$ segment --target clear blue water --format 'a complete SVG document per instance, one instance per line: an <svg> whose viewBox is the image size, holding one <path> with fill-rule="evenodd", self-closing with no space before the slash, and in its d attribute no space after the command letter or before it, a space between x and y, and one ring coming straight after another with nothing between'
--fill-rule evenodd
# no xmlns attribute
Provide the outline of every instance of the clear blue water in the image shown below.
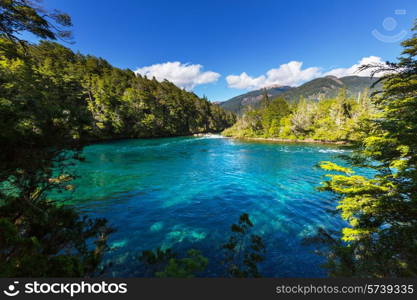
<svg viewBox="0 0 417 300"><path fill-rule="evenodd" d="M116 230L109 240L111 250L104 259L113 263L106 276L138 276L138 262L135 257L143 250L169 246L178 251L193 247L201 250L210 260L208 269L204 276L224 276L219 263L221 258L219 248L226 240L230 231L230 225L237 222L239 216L244 212L248 213L255 225L254 231L262 236L267 246L267 258L261 265L261 273L267 277L319 277L327 275L320 266L324 259L313 253L314 247L302 245L302 240L320 227L338 229L343 225L342 219L330 212L336 204L332 195L314 190L322 179L323 171L313 168L316 163L323 160L339 161L333 157L343 151L334 146L307 144L284 144L240 141L217 137L182 137L172 138L116 141L89 146L83 151L87 161L79 164L75 168L79 177L75 182L76 190L59 196L75 205L82 211L96 217L105 217Z"/></svg>

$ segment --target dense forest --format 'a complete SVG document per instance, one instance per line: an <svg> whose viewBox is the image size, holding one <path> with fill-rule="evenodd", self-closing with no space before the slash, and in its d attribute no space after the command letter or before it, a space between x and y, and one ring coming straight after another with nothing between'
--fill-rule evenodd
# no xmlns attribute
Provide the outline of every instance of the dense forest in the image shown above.
<svg viewBox="0 0 417 300"><path fill-rule="evenodd" d="M357 98L347 97L345 89L341 89L335 98L325 99L318 101L301 98L298 102L290 103L280 97L270 100L266 92L259 109L248 107L246 111L231 128L226 129L223 133L225 136L238 137L251 137L276 138L296 140L341 141L339 142L358 140L361 135L360 129L364 124L364 120L371 118L376 112L375 106L372 103L366 90Z"/></svg>
<svg viewBox="0 0 417 300"><path fill-rule="evenodd" d="M378 113L363 122L361 137L353 143L353 154L344 157L349 166L341 166L328 161L319 164L322 169L333 172L329 173L319 190L333 192L338 202L338 212L349 224L339 233L322 231L312 242L321 242L331 247L322 253L328 258L327 266L331 276L380 277L417 277L417 67L417 22L411 38L402 42L404 50L396 63L387 63L383 65L365 65L361 68L371 70L373 74L381 76L379 80L383 85L382 91L373 95L372 102ZM369 170L373 176L361 176L354 171L357 167Z"/></svg>
<svg viewBox="0 0 417 300"><path fill-rule="evenodd" d="M68 117L76 118L83 126L73 127L73 136L98 140L109 138L129 138L186 135L205 132L219 132L234 123L234 114L225 111L218 106L198 97L194 94L181 89L168 81L160 82L142 77L129 70L122 70L114 67L101 58L73 53L70 49L53 42L42 41L37 45L28 45L14 48L17 53L1 52L1 72L4 82L2 86L3 104L3 112L11 117L13 112L22 113L23 109L18 105L28 105L19 99L29 98L41 111L44 104L36 99L57 97L62 102L67 101L76 111ZM4 38L0 41L5 48L14 46ZM12 118L16 123L20 122L19 116Z"/></svg>

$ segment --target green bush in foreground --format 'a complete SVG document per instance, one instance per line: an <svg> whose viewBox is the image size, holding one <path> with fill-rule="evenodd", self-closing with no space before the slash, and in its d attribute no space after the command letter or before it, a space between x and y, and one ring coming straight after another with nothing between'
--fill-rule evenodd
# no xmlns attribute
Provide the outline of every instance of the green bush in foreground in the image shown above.
<svg viewBox="0 0 417 300"><path fill-rule="evenodd" d="M72 23L67 15L55 12L51 13L32 7L29 1L7 1L0 1L0 127L0 219L0 277L59 277L63 276L70 277L92 276L99 273L98 267L103 253L106 249L106 239L111 230L103 219L92 220L81 216L74 209L47 199L46 194L53 190L71 189L70 181L72 176L65 172L71 161L81 159L79 152L83 144L80 136L86 123L79 105L81 86L74 78L62 72L53 72L51 66L44 64L38 64L27 43L17 38L16 34L23 30L29 31L39 36L53 39L68 36L67 31L56 31L54 23L65 27Z"/></svg>
<svg viewBox="0 0 417 300"><path fill-rule="evenodd" d="M55 42L42 41L38 44L31 44L19 38L20 32L29 31L40 38L68 40L72 35L68 28L72 23L68 15L55 11L47 11L27 0L0 0L0 7L0 140L0 261L1 265L0 276L32 276L36 277L65 276L90 276L97 274L103 252L107 249L106 242L108 234L112 231L102 219L92 220L82 216L73 208L48 198L50 192L73 188L68 167L77 160L82 160L80 152L87 143L106 139L188 135L203 132L218 132L233 124L235 116L209 101L177 87L168 81L160 82L154 79L138 76L132 71L115 68L103 59L77 53Z"/></svg>
<svg viewBox="0 0 417 300"><path fill-rule="evenodd" d="M373 103L379 111L378 118L371 119L365 135L356 144L353 156L347 158L351 166L371 169L374 175L369 177L357 175L351 168L340 167L330 162L322 162L321 167L325 170L338 172L343 174L330 173L320 189L337 195L339 202L338 208L342 217L350 224L341 231L341 240L328 234L322 234L322 241L327 241L331 246L331 251L327 253L328 259L327 266L332 276L387 277L417 277L417 102L417 26L414 26L414 36L402 43L404 49L398 63L390 63L386 65L371 65L363 67L372 70L375 75L382 72L383 91L373 96Z"/></svg>

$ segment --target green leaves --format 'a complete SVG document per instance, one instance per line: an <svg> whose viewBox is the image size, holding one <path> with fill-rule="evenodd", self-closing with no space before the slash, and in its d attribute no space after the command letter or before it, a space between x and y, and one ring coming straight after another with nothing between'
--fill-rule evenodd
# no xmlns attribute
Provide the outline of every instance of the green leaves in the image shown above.
<svg viewBox="0 0 417 300"><path fill-rule="evenodd" d="M349 226L344 228L341 233L341 243L333 243L328 254L328 267L332 275L343 276L386 277L417 276L417 270L417 151L417 120L416 116L417 100L417 64L415 58L417 46L416 32L413 37L403 43L405 49L398 63L388 63L388 66L366 66L362 68L372 69L375 74L385 72L381 79L384 85L382 92L375 95L372 100L378 111L373 117L363 121L367 129L366 134L361 136L349 161L354 166L370 168L374 175L370 178L353 174L352 169L339 166L325 161L320 164L324 170L342 172L346 175L329 174L320 189L334 193L338 196L339 203L337 207L344 219L349 222Z"/></svg>
<svg viewBox="0 0 417 300"><path fill-rule="evenodd" d="M204 271L208 263L208 259L201 255L199 251L195 249L191 249L187 251L187 256L183 258L177 258L178 255L170 249L162 250L159 248L155 251L148 251L150 250L143 251L139 258L140 261L145 264L146 267L145 276L152 276L164 278L170 277L183 278L190 278L194 277L196 273Z"/></svg>
<svg viewBox="0 0 417 300"><path fill-rule="evenodd" d="M1 247L0 258L2 265L0 276L5 277L18 277L22 276L43 277L78 277L96 274L103 253L106 249L106 236L111 233L111 229L106 226L106 221L102 219L93 220L81 217L69 207L57 206L53 203L45 201L40 202L35 205L29 205L19 198L9 197L0 208L0 243ZM95 243L95 247L87 246L90 241Z"/></svg>
<svg viewBox="0 0 417 300"><path fill-rule="evenodd" d="M31 45L19 38L19 32L28 31L43 39L70 39L70 32L65 29L71 25L71 17L57 11L49 12L24 0L0 0L0 128L0 227L0 260L5 271L1 274L8 277L23 276L87 276L97 271L103 252L107 250L106 240L111 230L102 219L92 220L82 217L71 208L60 205L47 198L48 192L74 189L70 181L74 178L67 170L74 160L81 160L80 151L88 142L112 138L131 138L186 135L203 132L218 132L234 124L235 116L208 101L181 89L169 82L160 82L137 76L131 70L123 70L113 67L103 59L77 54L59 44L43 41L36 45ZM148 253L147 261L157 263L161 256L169 261L166 270L162 270L161 276L172 276L176 274L189 274L204 268L208 262L195 251L189 252L189 257L177 260L168 253L159 252L153 256Z"/></svg>
<svg viewBox="0 0 417 300"><path fill-rule="evenodd" d="M235 125L223 132L224 135L238 137L253 137L276 138L295 140L304 140L309 139L323 141L336 141L349 142L356 141L362 136L365 129L361 122L365 119L376 114L375 107L370 102L366 92L362 93L357 99L347 97L343 89L336 98L319 100L319 102L302 99L298 102L290 106L285 100L279 97L271 101L265 101L264 105L259 109L248 108L243 116L242 115Z"/></svg>
<svg viewBox="0 0 417 300"><path fill-rule="evenodd" d="M0 21L0 35L5 37L14 42L25 43L18 36L22 31L27 31L41 38L55 39L59 38L64 39L71 39L71 32L64 28L72 26L71 18L66 14L55 10L51 12L34 5L31 2L23 0L0 0L0 12L1 16Z"/></svg>
<svg viewBox="0 0 417 300"><path fill-rule="evenodd" d="M228 242L222 245L225 257L223 263L226 268L227 276L244 278L253 277L259 277L261 276L258 270L258 264L264 260L265 250L265 246L261 237L251 233L253 225L247 213L243 213L239 218L238 224L234 224L230 227L233 234L230 237Z"/></svg>

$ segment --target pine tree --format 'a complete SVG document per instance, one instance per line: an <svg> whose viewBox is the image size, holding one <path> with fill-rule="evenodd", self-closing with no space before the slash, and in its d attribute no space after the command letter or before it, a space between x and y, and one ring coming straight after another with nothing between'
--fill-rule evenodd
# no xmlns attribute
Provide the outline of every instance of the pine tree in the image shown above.
<svg viewBox="0 0 417 300"><path fill-rule="evenodd" d="M383 83L383 90L373 95L373 102L379 112L378 116L367 123L365 136L355 145L354 155L346 158L352 167L361 167L370 169L373 175L369 177L357 175L352 168L342 167L330 162L322 162L321 167L326 170L344 173L344 175L328 174L329 179L323 183L321 190L333 192L338 196L339 202L338 209L341 213L342 218L349 222L349 226L343 229L340 242L333 238L324 239L331 242L328 265L331 275L339 276L384 277L417 276L417 102L417 24L415 25L413 37L402 43L404 49L398 63L389 63L381 65L368 65L361 68L372 70L373 74L383 74L379 81Z"/></svg>

